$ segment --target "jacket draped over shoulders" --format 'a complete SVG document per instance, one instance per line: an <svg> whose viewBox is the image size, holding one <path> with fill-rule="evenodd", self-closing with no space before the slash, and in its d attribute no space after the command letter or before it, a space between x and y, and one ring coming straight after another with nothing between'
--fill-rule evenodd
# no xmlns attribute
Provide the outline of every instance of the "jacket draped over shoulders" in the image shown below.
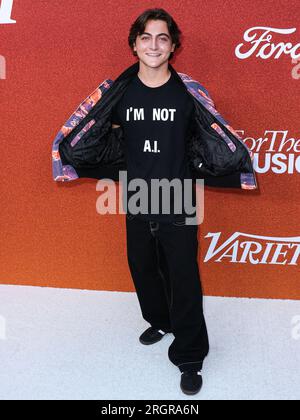
<svg viewBox="0 0 300 420"><path fill-rule="evenodd" d="M52 172L54 181L71 181L81 178L90 178L99 179L108 178L119 181L119 171L126 170L126 163L124 153L124 141L122 127L112 128L112 113L115 106L125 91L129 81L140 71L138 62L125 70L116 80L106 79L89 95L82 101L74 112L62 126L52 143ZM258 189L256 175L253 167L254 161L254 154L249 149L239 135L216 109L214 102L206 88L187 74L178 72L169 64L170 71L174 73L179 82L183 84L192 98L195 106L195 114L186 139L189 164L194 178L204 179L205 185L218 188L236 188L248 190Z"/></svg>

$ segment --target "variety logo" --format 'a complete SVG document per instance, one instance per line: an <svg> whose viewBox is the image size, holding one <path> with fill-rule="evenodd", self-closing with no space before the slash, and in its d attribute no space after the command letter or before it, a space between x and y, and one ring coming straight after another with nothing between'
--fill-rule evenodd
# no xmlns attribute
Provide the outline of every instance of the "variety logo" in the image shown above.
<svg viewBox="0 0 300 420"><path fill-rule="evenodd" d="M281 40L277 45L272 42L273 34L279 34L283 36L290 35L296 32L296 28L286 29L282 29L260 26L249 28L244 34L244 39L245 43L241 43L236 47L235 52L236 56L240 59L246 59L256 53L256 57L259 57L265 60L272 57L276 59L280 58L283 54L290 55L292 59L296 59L300 58L300 43L294 45L290 42L285 43Z"/></svg>
<svg viewBox="0 0 300 420"><path fill-rule="evenodd" d="M227 261L231 263L249 263L255 265L259 264L278 265L298 265L300 250L300 236L287 238L259 236L237 232L224 242L221 241L221 232L216 233L210 233L204 238L212 238L204 263L209 261L220 262Z"/></svg>
<svg viewBox="0 0 300 420"><path fill-rule="evenodd" d="M12 24L17 22L11 18L13 5L13 0L1 0L0 9L0 24ZM0 57L0 80L2 80L6 79L6 62L5 58L1 54Z"/></svg>
<svg viewBox="0 0 300 420"><path fill-rule="evenodd" d="M13 3L14 0L3 0L1 1L0 10L0 24L12 24L17 22L11 18L12 13Z"/></svg>
<svg viewBox="0 0 300 420"><path fill-rule="evenodd" d="M254 152L254 169L259 173L265 173L272 172L276 174L289 174L300 173L300 139L289 137L288 130L279 131L273 130L266 130L263 137L255 139L251 137L243 137L244 141L252 152ZM239 130L243 136L244 130Z"/></svg>

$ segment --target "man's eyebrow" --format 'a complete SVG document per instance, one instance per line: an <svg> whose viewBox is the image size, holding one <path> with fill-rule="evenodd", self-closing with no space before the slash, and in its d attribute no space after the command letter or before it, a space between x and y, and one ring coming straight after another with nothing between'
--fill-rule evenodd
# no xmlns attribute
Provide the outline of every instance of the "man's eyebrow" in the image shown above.
<svg viewBox="0 0 300 420"><path fill-rule="evenodd" d="M170 40L170 36L168 34L164 33L161 33L156 36L162 36L163 35L169 38ZM152 34L145 32L141 34L141 36L144 35L148 35L152 36Z"/></svg>

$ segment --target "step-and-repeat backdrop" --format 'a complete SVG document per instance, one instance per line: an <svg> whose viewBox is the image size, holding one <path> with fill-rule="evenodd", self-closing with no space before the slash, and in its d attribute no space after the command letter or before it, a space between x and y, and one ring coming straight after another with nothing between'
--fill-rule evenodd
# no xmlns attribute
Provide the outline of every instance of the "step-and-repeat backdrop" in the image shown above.
<svg viewBox="0 0 300 420"><path fill-rule="evenodd" d="M258 0L206 1L195 0L154 2L150 1L114 0L2 0L0 8L0 64L1 184L0 283L117 291L134 291L127 263L125 214L101 215L95 210L99 192L96 188L97 180L83 179L67 183L57 183L52 180L51 151L53 139L63 124L83 100L106 78L114 79L135 61L127 42L130 27L138 15L148 8L162 7L174 17L183 33L182 46L171 63L177 71L191 75L207 88L221 114L239 133L255 155L255 167L259 184L259 191L205 188L205 221L199 227L199 264L205 295L300 299L300 230L299 225L300 203L299 173L300 169L299 104L300 72L299 0L282 0L262 2Z"/></svg>

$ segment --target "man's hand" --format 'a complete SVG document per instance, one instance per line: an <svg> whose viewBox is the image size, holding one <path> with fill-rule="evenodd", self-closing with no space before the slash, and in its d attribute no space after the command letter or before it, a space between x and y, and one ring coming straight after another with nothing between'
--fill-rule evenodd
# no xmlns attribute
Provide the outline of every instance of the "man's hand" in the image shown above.
<svg viewBox="0 0 300 420"><path fill-rule="evenodd" d="M120 126L121 125L112 124L112 129L119 128Z"/></svg>

